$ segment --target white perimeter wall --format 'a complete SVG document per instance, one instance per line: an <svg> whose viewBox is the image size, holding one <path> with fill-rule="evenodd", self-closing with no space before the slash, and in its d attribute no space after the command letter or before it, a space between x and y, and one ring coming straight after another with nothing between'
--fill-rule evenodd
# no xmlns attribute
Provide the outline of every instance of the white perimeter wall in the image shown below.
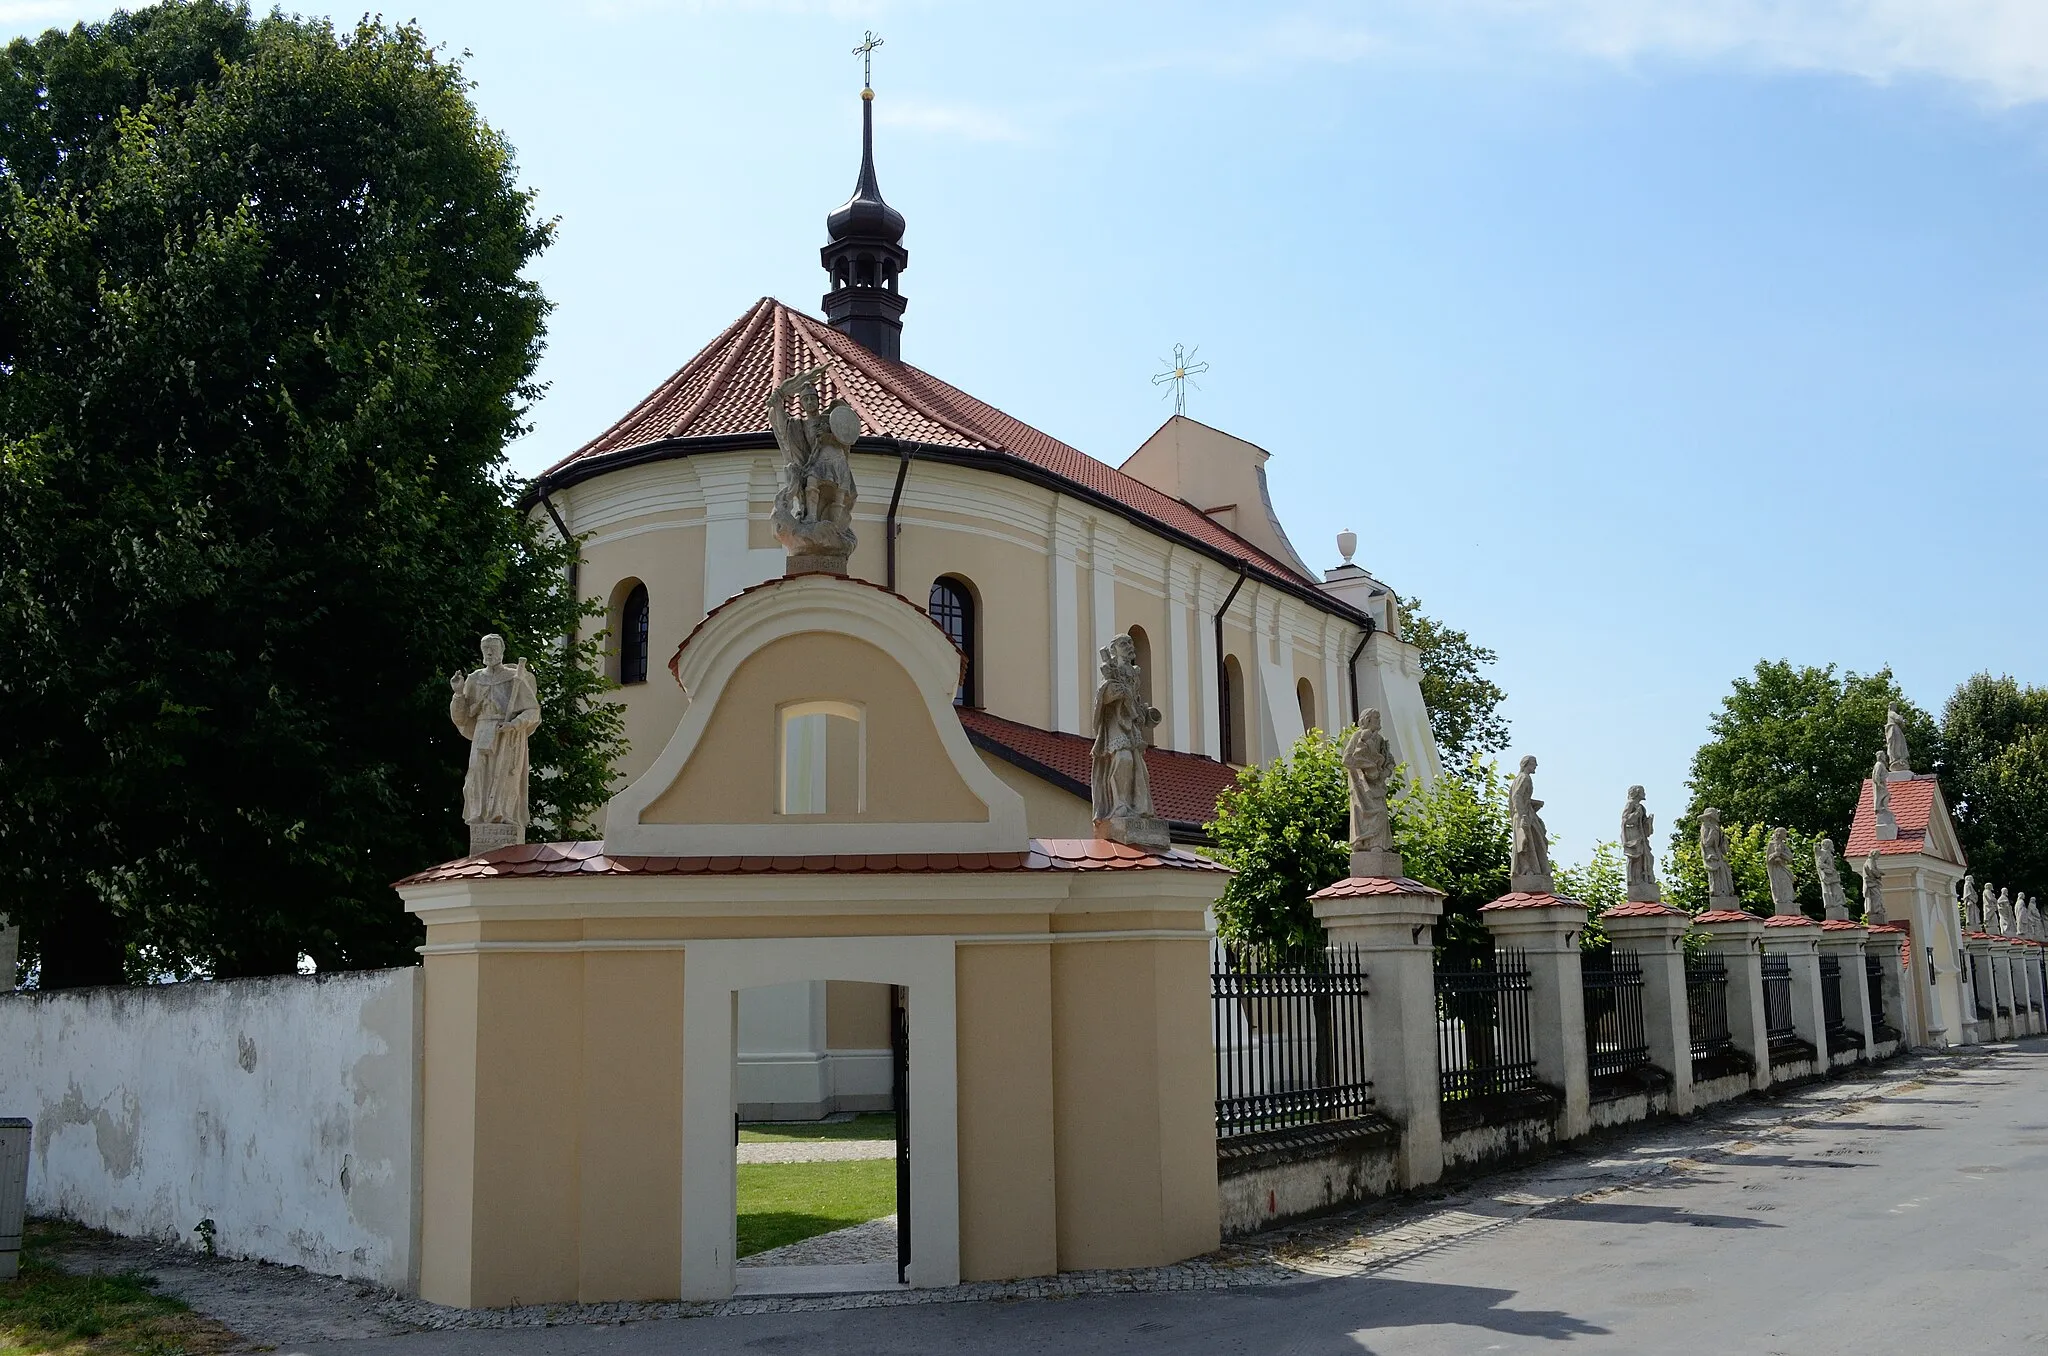
<svg viewBox="0 0 2048 1356"><path fill-rule="evenodd" d="M220 1251L416 1290L419 967L345 974L57 992L0 994L0 1116L27 1116L35 1122L28 1197L33 1212L56 1214L115 1233L198 1245L194 1226L211 1217Z"/></svg>

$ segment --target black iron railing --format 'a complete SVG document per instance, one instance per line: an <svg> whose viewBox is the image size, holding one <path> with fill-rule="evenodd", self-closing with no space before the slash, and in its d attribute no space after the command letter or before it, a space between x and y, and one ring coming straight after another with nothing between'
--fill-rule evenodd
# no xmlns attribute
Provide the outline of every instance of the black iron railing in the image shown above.
<svg viewBox="0 0 2048 1356"><path fill-rule="evenodd" d="M1826 1043L1830 1051L1862 1048L1862 1036L1848 1026L1843 989L1843 975L1840 957L1835 955L1823 955L1818 957Z"/></svg>
<svg viewBox="0 0 2048 1356"><path fill-rule="evenodd" d="M1440 1088L1444 1102L1461 1102L1535 1088L1537 1069L1531 1032L1530 975L1522 951L1497 947L1492 956L1468 961L1438 961L1435 977L1438 1017Z"/></svg>
<svg viewBox="0 0 2048 1356"><path fill-rule="evenodd" d="M1993 1017L1992 996L1984 979L1984 968L1980 963L1981 957L1974 954L1969 956L1970 964L1970 977L1976 1016L1979 1021L1988 1021Z"/></svg>
<svg viewBox="0 0 2048 1356"><path fill-rule="evenodd" d="M1728 1018L1728 975L1724 958L1718 955L1706 955L1688 961L1686 969L1688 1012L1692 1058L1696 1066L1703 1061L1727 1054L1735 1049Z"/></svg>
<svg viewBox="0 0 2048 1356"><path fill-rule="evenodd" d="M1884 1000L1884 966L1882 958L1878 954L1866 952L1865 957L1865 971L1873 1032L1887 1030Z"/></svg>
<svg viewBox="0 0 2048 1356"><path fill-rule="evenodd" d="M1580 954L1589 1079L1599 1079L1627 1073L1651 1063L1644 1014L1644 980L1638 955L1632 951L1609 948Z"/></svg>
<svg viewBox="0 0 2048 1356"><path fill-rule="evenodd" d="M1291 952L1219 945L1212 970L1212 1018L1217 1078L1216 1127L1219 1138L1306 1127L1359 1118L1372 1106L1371 1083L1364 1077L1366 976L1355 948L1330 948Z"/></svg>
<svg viewBox="0 0 2048 1356"><path fill-rule="evenodd" d="M1775 1048L1791 1044L1798 1040L1793 1014L1791 978L1789 956L1765 954L1761 959L1766 1031L1769 1044Z"/></svg>

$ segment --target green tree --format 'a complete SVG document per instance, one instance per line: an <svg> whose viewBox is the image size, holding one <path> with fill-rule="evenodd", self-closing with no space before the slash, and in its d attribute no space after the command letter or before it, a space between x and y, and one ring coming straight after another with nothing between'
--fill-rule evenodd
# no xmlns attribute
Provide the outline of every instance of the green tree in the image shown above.
<svg viewBox="0 0 2048 1356"><path fill-rule="evenodd" d="M1943 785L1966 856L1979 878L2016 884L2031 892L2048 889L2048 689L2020 685L2015 679L1979 673L1960 685L1945 704L1942 726L1944 756Z"/></svg>
<svg viewBox="0 0 2048 1356"><path fill-rule="evenodd" d="M1478 909L1507 892L1512 849L1511 823L1507 803L1507 785L1495 763L1473 758L1461 770L1448 767L1430 788L1409 781L1391 805L1395 840L1408 875L1445 893L1444 917L1437 930L1437 943L1457 954L1483 954L1491 949L1490 935L1478 919Z"/></svg>
<svg viewBox="0 0 2048 1356"><path fill-rule="evenodd" d="M1244 767L1219 799L1216 819L1207 827L1215 844L1214 856L1236 872L1217 904L1218 931L1228 940L1291 948L1321 944L1324 934L1309 902L1311 894L1349 875L1349 789L1341 758L1342 740L1312 729L1297 740L1287 756L1268 765Z"/></svg>
<svg viewBox="0 0 2048 1356"><path fill-rule="evenodd" d="M1743 907L1764 916L1773 912L1765 854L1770 825L1760 824L1723 825L1728 842L1728 861ZM1696 836L1676 841L1663 863L1663 890L1666 902L1694 913L1706 908L1710 891ZM1823 904L1818 874L1814 860L1814 847L1820 836L1790 830L1795 897L1804 912L1815 918L1823 917ZM1854 913L1860 910L1860 879L1841 858L1842 834L1829 835L1836 848L1837 872Z"/></svg>
<svg viewBox="0 0 2048 1356"><path fill-rule="evenodd" d="M1553 874L1557 894L1584 902L1588 911L1588 925L1582 933L1582 947L1589 949L1605 946L1608 940L1598 920L1610 908L1624 901L1627 888L1626 867L1617 842L1604 841L1597 844L1586 862L1580 866L1554 865Z"/></svg>
<svg viewBox="0 0 2048 1356"><path fill-rule="evenodd" d="M127 969L249 974L290 970L303 951L325 969L409 962L418 931L387 887L396 875L460 852L461 743L446 719L447 675L474 662L477 635L497 629L540 677L546 723L534 746L537 828L569 832L601 801L619 734L617 711L597 700L596 643L563 647L579 612L565 582L574 547L542 535L517 508L502 456L531 399L546 303L521 270L549 242L503 140L476 116L464 76L411 25L334 27L212 0L176 0L9 45L0 80L0 845L10 863L0 909L20 919L47 986L120 981Z"/></svg>
<svg viewBox="0 0 2048 1356"><path fill-rule="evenodd" d="M1482 672L1497 661L1496 651L1474 644L1466 632L1452 628L1422 613L1420 598L1400 598L1404 639L1419 647L1422 670L1420 688L1444 765L1463 765L1474 758L1506 749L1509 736L1507 721L1499 709L1506 697L1502 689Z"/></svg>

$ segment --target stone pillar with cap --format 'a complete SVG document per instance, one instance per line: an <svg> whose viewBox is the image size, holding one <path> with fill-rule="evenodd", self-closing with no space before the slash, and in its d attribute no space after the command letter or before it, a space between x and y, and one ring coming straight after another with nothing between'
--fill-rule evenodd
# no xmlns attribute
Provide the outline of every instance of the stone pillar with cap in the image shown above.
<svg viewBox="0 0 2048 1356"><path fill-rule="evenodd" d="M1529 972L1531 1036L1539 1079L1562 1093L1563 1105L1555 1129L1558 1140L1576 1138L1591 1129L1590 1093L1580 946L1588 916L1584 903L1543 890L1516 889L1480 908L1481 919L1498 945L1522 951ZM1549 885L1549 881L1527 881L1518 877L1514 883Z"/></svg>
<svg viewBox="0 0 2048 1356"><path fill-rule="evenodd" d="M1443 1169L1433 929L1442 912L1444 894L1406 876L1398 852L1353 852L1351 876L1312 895L1311 904L1331 946L1356 948L1368 977L1366 1063L1377 1109L1400 1129L1399 1185L1413 1188L1437 1181Z"/></svg>
<svg viewBox="0 0 2048 1356"><path fill-rule="evenodd" d="M1772 1078L1762 983L1760 944L1763 931L1762 920L1739 907L1739 901L1715 898L1709 909L1693 917L1693 927L1708 937L1707 951L1721 960L1725 966L1728 1028L1735 1048L1752 1060L1754 1089L1768 1088Z"/></svg>
<svg viewBox="0 0 2048 1356"><path fill-rule="evenodd" d="M1764 954L1785 956L1789 963L1792 1018L1796 1038L1814 1047L1816 1072L1825 1072L1829 1062L1818 950L1819 926L1804 914L1777 914L1763 920L1762 947Z"/></svg>
<svg viewBox="0 0 2048 1356"><path fill-rule="evenodd" d="M1874 1021L1870 1005L1864 956L1869 933L1864 926L1848 919L1825 919L1819 925L1818 949L1822 959L1832 959L1838 966L1838 992L1842 1007L1845 1028L1862 1043L1857 1059L1869 1060L1874 1042Z"/></svg>
<svg viewBox="0 0 2048 1356"><path fill-rule="evenodd" d="M1671 1075L1670 1110L1677 1115L1693 1110L1692 1048L1684 940L1693 920L1686 913L1656 901L1632 901L1611 907L1599 920L1614 946L1636 953L1643 978L1643 1012L1651 1062Z"/></svg>

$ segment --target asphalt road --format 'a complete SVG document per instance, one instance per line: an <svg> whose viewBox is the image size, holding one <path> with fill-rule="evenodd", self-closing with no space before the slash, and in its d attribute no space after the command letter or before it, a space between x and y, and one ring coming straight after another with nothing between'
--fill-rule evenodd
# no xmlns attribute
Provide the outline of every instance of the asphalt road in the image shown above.
<svg viewBox="0 0 2048 1356"><path fill-rule="evenodd" d="M425 1356L686 1353L807 1353L915 1356L924 1353L1404 1353L1573 1351L1648 1353L1834 1353L2048 1350L2048 1044L2041 1043L1856 1109L1822 1125L1800 1126L1692 1169L1546 1211L1368 1275L1263 1288L992 1304L945 1304L681 1320L620 1326L431 1333L294 1348L311 1356Z"/></svg>

